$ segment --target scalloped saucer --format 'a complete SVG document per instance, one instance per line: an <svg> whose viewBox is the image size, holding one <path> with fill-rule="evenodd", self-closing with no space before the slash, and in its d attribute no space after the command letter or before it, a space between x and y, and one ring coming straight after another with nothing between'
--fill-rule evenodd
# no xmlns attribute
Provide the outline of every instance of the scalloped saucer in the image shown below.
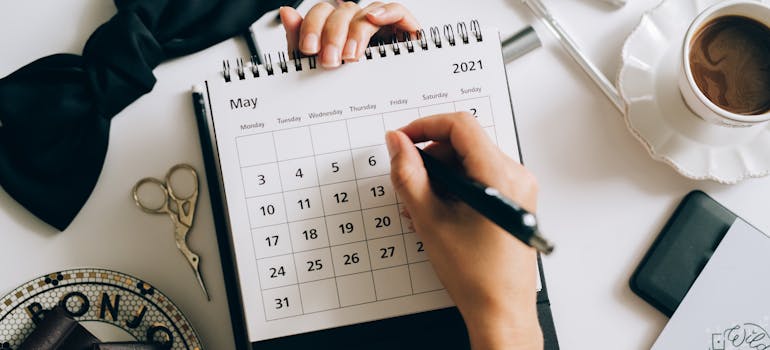
<svg viewBox="0 0 770 350"><path fill-rule="evenodd" d="M682 43L690 22L702 11L720 0L663 0L658 6L643 15L639 24L628 37L623 47L621 68L618 77L618 85L621 96L626 103L625 117L628 128L647 149L653 159L668 163L684 176L698 180L706 179L728 184L733 184L750 177L761 177L770 174L770 122L747 128L732 128L715 125L702 120L689 109L682 98L677 83L681 59ZM770 0L757 0L767 4Z"/></svg>

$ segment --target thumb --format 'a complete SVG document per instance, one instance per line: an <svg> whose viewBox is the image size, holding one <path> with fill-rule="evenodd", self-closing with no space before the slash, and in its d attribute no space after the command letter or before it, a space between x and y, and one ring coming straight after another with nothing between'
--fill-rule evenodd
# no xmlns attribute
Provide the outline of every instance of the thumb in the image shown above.
<svg viewBox="0 0 770 350"><path fill-rule="evenodd" d="M302 16L294 8L284 6L279 9L279 14L286 33L287 47L290 57L293 56L294 52L299 49L300 34L300 30L303 20Z"/></svg>
<svg viewBox="0 0 770 350"><path fill-rule="evenodd" d="M379 26L384 26L393 25L399 29L411 33L416 32L420 27L417 21L411 13L402 5L398 3L389 3L381 6L370 6L366 16L370 23Z"/></svg>
<svg viewBox="0 0 770 350"><path fill-rule="evenodd" d="M386 141L391 160L391 180L398 194L405 202L408 208L419 208L431 198L432 194L428 176L420 156L416 148L410 139L402 131L390 131L386 133Z"/></svg>

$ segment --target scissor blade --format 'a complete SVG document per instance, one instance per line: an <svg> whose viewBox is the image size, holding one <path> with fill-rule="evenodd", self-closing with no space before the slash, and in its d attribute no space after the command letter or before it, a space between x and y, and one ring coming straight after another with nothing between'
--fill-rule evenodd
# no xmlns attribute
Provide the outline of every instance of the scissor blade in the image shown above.
<svg viewBox="0 0 770 350"><path fill-rule="evenodd" d="M209 294L208 295L207 289L204 283L201 275L199 269L193 268L193 271L195 274L199 284L207 300L207 301L211 301Z"/></svg>

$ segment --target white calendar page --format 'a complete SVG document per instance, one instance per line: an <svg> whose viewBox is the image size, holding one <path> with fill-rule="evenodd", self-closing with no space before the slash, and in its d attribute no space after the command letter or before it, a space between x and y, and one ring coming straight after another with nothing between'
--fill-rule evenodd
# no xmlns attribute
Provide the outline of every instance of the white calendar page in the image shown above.
<svg viewBox="0 0 770 350"><path fill-rule="evenodd" d="M276 67L276 74L268 77L263 69L258 79L247 69L244 81L235 74L227 84L221 78L207 81L209 98L226 199L226 203L249 338L251 342L453 306L425 254L430 249L411 228L409 220L399 214L404 208L389 179L389 158L384 139L385 131L399 128L420 117L463 110L473 113L495 143L513 159L520 159L504 65L497 31L488 31L480 43L472 35L469 43L450 46L445 39L440 49L432 41L424 51L416 41L414 53L408 53L404 43L398 56L388 47L384 59L373 49L373 59L345 65L335 70L309 69L307 59L299 73L291 60L286 74Z"/></svg>

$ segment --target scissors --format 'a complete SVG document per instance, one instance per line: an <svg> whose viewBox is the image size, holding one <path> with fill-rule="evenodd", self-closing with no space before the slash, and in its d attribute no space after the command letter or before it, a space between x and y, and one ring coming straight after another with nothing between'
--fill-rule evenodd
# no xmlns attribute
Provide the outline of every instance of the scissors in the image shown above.
<svg viewBox="0 0 770 350"><path fill-rule="evenodd" d="M202 278L199 267L200 261L200 257L189 249L186 239L193 222L199 191L198 174L194 168L187 164L178 164L169 169L165 177L164 181L150 177L139 180L132 190L132 196L136 205L146 213L155 214L168 214L174 224L175 241L178 248L188 261L196 276L199 284L207 300L211 301ZM192 193L186 197L181 197L176 194L172 182L172 177L175 173L181 171L185 171L190 173L194 180L194 187ZM158 207L149 207L143 203L138 192L141 187L147 185L152 185L157 186L164 192L164 199L163 204Z"/></svg>

